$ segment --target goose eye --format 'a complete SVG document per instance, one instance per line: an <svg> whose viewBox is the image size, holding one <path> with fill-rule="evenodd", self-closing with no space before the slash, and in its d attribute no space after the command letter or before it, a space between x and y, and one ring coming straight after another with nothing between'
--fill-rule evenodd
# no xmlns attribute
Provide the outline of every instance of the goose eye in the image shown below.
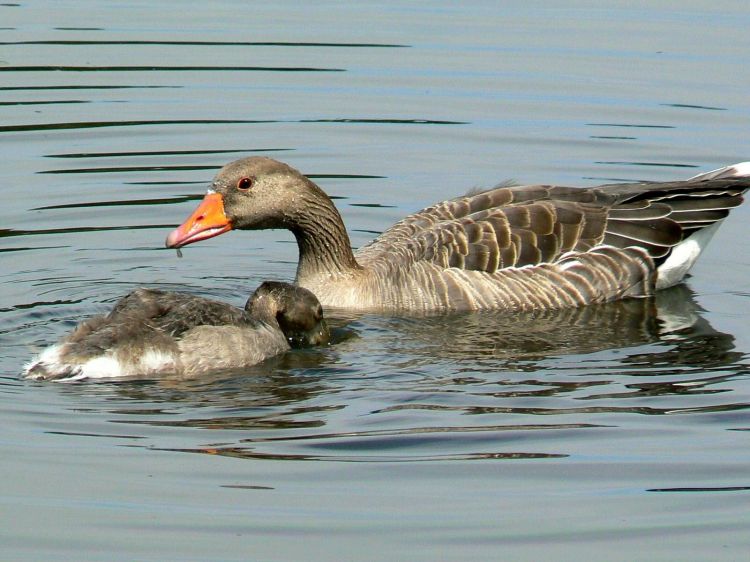
<svg viewBox="0 0 750 562"><path fill-rule="evenodd" d="M252 188L254 182L254 178L248 177L242 177L237 183L237 189L243 191L247 191Z"/></svg>

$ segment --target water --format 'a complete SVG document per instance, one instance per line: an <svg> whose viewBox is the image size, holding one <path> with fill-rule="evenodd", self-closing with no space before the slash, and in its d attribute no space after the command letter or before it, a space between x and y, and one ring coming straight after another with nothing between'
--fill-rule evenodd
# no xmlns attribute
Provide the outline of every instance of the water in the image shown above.
<svg viewBox="0 0 750 562"><path fill-rule="evenodd" d="M250 152L274 156L302 169L334 196L357 247L411 211L467 190L507 180L585 185L621 180L669 180L750 158L747 58L750 20L743 2L656 2L649 5L535 2L498 7L496 3L236 3L102 3L81 1L0 4L0 137L3 204L0 208L0 471L0 552L4 559L206 560L539 559L742 560L750 548L750 360L750 256L746 243L750 204L733 211L686 284L656 298L536 317L483 314L420 319L359 315L334 317L338 342L330 348L293 352L236 375L189 381L126 381L95 384L42 384L19 380L22 363L82 318L103 311L128 290L143 285L182 290L240 304L263 279L292 279L297 252L289 232L235 232L185 249L183 260L162 247L165 235L191 212L217 167Z"/></svg>

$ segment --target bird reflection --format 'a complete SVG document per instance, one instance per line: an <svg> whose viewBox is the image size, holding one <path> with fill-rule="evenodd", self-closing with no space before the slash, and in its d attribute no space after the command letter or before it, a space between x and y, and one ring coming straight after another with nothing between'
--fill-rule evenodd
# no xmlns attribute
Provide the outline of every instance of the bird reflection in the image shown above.
<svg viewBox="0 0 750 562"><path fill-rule="evenodd" d="M734 350L734 336L716 331L701 314L702 310L695 301L693 292L685 285L679 285L648 298L623 300L605 304L563 310L509 315L487 312L446 316L395 318L388 320L388 327L399 332L399 338L394 338L393 351L419 350L430 357L474 361L490 358L509 367L516 363L527 371L537 368L536 362L560 355L587 354L607 350L621 350L652 343L658 344L652 349L618 357L618 361L636 366L674 366L713 367L734 363L742 358L742 354Z"/></svg>
<svg viewBox="0 0 750 562"><path fill-rule="evenodd" d="M129 426L128 435L142 438L136 446L162 451L193 453L254 461L411 462L553 460L567 457L566 439L596 439L596 432L622 424L622 415L659 416L674 414L734 415L750 406L737 400L731 389L733 377L746 377L749 370L741 353L735 351L733 336L712 329L687 287L681 285L650 298L570 310L521 315L489 313L402 318L342 313L328 315L334 345L289 352L243 371L190 380L125 381L103 385L69 385L68 392L108 392L115 405L107 411ZM174 434L164 443L163 426L199 430Z"/></svg>
<svg viewBox="0 0 750 562"><path fill-rule="evenodd" d="M138 402L183 403L192 407L201 407L243 409L261 409L267 406L282 406L304 402L319 392L325 391L328 387L323 381L329 353L327 348L308 348L280 355L253 366L239 370L218 371L196 378L162 377L149 380L132 379L92 385L70 385L65 390L75 393L100 393L114 390L118 398L124 397ZM260 411L255 425L260 426L267 425L291 427L295 422L267 421L268 412ZM201 420L194 424L188 421L165 420L165 425L210 426L211 420ZM114 413L142 413L141 409L119 411ZM157 409L152 412L159 415L164 414L165 410ZM236 419L231 423L241 423Z"/></svg>
<svg viewBox="0 0 750 562"><path fill-rule="evenodd" d="M678 412L715 412L749 407L743 404L696 401L696 396L729 392L728 381L750 372L742 354L734 349L734 336L716 331L702 315L689 287L677 286L650 298L544 313L506 315L489 313L398 318L363 314L330 314L334 343L330 347L295 350L240 372L222 373L191 380L122 381L103 387L116 394L118 408L109 412L127 416L123 423L197 428L205 430L241 430L239 443L230 438L223 447L196 448L197 453L255 455L262 441L265 454L283 454L284 443L303 440L316 448L345 437L353 442L413 438L418 443L423 434L453 436L466 431L495 434L518 429L512 423L506 428L495 419L485 428L481 421L483 414L532 416L522 422L527 431L539 414L546 417L541 431L557 429L571 430L569 414L585 417L575 422L578 429L589 427L588 414L626 413L660 415ZM356 431L357 420L346 417L352 402L365 403L373 396L370 416L398 416L405 425L385 430L376 424ZM437 416L439 427L410 426L408 411L415 413L428 410ZM71 385L69 392L102 392L102 385ZM342 420L347 418L343 434L330 427L331 419ZM137 408L122 407L121 398L132 400ZM467 423L464 414L473 414L474 421ZM564 413L565 419L549 418Z"/></svg>

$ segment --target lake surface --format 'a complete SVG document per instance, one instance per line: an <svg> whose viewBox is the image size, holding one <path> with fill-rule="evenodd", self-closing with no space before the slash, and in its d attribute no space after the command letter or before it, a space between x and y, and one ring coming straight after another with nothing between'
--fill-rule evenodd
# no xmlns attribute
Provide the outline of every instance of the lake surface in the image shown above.
<svg viewBox="0 0 750 562"><path fill-rule="evenodd" d="M241 304L262 279L293 279L297 256L290 232L234 232L185 249L182 260L162 246L166 234L192 211L217 168L229 160L255 153L283 159L312 177L334 197L357 247L406 214L440 200L508 179L582 186L624 180L672 180L750 158L750 14L744 1L653 2L636 9L629 2L523 2L285 2L25 2L0 3L0 424L0 557L5 560L739 560L748 557L750 541L750 203L732 212L685 285L644 300L545 315L466 314L418 319L352 314L335 316L336 344L326 348L291 352L238 375L187 381L152 380L73 384L34 383L19 379L23 363L85 317L107 310L119 296L141 285L179 290Z"/></svg>

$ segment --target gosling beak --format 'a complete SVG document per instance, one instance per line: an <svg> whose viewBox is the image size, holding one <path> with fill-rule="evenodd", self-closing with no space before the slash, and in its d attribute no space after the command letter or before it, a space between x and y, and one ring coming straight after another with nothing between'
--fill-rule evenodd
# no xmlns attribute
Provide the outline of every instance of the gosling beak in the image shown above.
<svg viewBox="0 0 750 562"><path fill-rule="evenodd" d="M330 339L330 332L327 324L325 320L322 318L316 331L311 335L310 340L310 345L325 345L329 343Z"/></svg>
<svg viewBox="0 0 750 562"><path fill-rule="evenodd" d="M202 240L215 237L233 228L225 213L223 199L219 193L208 193L197 208L184 222L167 236L166 243L167 248L178 248Z"/></svg>

